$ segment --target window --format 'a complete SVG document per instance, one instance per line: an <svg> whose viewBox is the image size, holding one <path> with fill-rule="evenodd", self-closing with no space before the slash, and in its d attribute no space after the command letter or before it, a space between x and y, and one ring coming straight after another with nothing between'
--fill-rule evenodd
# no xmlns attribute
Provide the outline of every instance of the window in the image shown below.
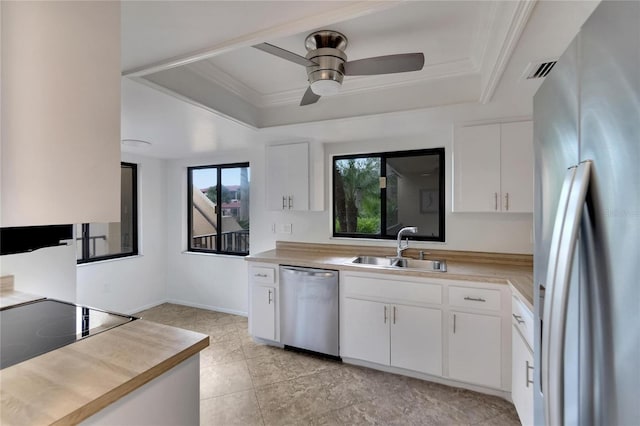
<svg viewBox="0 0 640 426"><path fill-rule="evenodd" d="M444 241L445 234L444 209L444 147L435 149L340 156L333 157L333 236L348 237L391 239L396 238L398 231L405 226L418 226L418 233L407 237L415 240L430 241Z"/></svg>
<svg viewBox="0 0 640 426"><path fill-rule="evenodd" d="M249 194L250 174L249 163L232 164L192 167L188 168L188 251L245 255L249 255Z"/></svg>
<svg viewBox="0 0 640 426"><path fill-rule="evenodd" d="M122 162L121 167L121 222L105 223L87 223L76 226L77 254L77 263L85 263L100 260L138 255L137 230L137 164L126 163Z"/></svg>

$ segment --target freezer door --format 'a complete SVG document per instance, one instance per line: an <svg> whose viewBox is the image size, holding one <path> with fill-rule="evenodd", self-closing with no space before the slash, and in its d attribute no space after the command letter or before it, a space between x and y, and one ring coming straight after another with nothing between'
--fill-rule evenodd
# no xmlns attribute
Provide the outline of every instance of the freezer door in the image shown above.
<svg viewBox="0 0 640 426"><path fill-rule="evenodd" d="M607 1L602 3L584 25L581 32L581 86L580 154L582 160L593 160L592 180L582 233L584 267L581 287L589 289L582 302L586 332L580 333L585 342L583 354L593 359L581 372L585 419L585 424L628 425L640 423L640 406L638 399L640 376L640 102L640 2Z"/></svg>

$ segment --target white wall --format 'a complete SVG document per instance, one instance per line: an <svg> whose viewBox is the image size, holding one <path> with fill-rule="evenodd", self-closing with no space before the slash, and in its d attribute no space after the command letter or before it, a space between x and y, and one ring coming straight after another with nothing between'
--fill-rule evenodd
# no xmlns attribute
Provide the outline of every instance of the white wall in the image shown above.
<svg viewBox="0 0 640 426"><path fill-rule="evenodd" d="M264 197L261 204L254 201L256 180L263 179L263 175L255 172L254 165L264 161L264 156L259 156L264 149L259 145L256 150L245 150L187 160L175 160L167 162L167 263L167 299L172 302L233 313L246 315L248 308L248 276L247 263L244 257L186 252L187 244L187 166L222 164L249 161L251 169L250 176L250 216L252 221L261 214L260 208L264 205Z"/></svg>
<svg viewBox="0 0 640 426"><path fill-rule="evenodd" d="M71 245L42 248L31 252L0 256L0 275L14 275L14 286L15 290L45 297L49 297L70 302L76 302L76 265L75 244Z"/></svg>
<svg viewBox="0 0 640 426"><path fill-rule="evenodd" d="M80 304L123 313L132 313L162 303L166 300L167 244L166 232L167 226L166 216L165 161L136 155L123 153L122 161L138 164L138 222L139 256L77 265L77 300Z"/></svg>
<svg viewBox="0 0 640 426"><path fill-rule="evenodd" d="M247 309L247 262L241 257L186 253L187 237L187 166L250 161L251 172L251 253L274 249L276 240L285 240L320 243L379 245L395 246L395 241L379 241L331 238L330 201L326 203L324 211L310 212L266 211L265 144L257 141L253 148L192 159L172 160L167 162L167 299L173 302L236 313L245 313ZM490 121L506 117L525 116L530 113L530 106L498 105L462 105L398 114L391 118L392 125L385 125L390 116L384 116L309 125L306 130L318 126L334 126L346 129L345 141L334 139L324 145L325 182L320 184L324 187L326 201L330 199L331 159L333 155L438 147L444 147L446 152L446 243L411 243L414 247L531 254L532 214L471 214L451 213L451 149L454 124L463 122ZM358 133L357 125L364 128L372 125L383 127L377 138L353 141L353 135ZM272 224L292 224L292 234L277 234L272 231ZM289 135L305 131L305 125L297 128L282 129ZM321 141L321 133L310 132L308 140ZM297 136L282 137L281 141L304 140ZM402 134L411 127L414 134Z"/></svg>
<svg viewBox="0 0 640 426"><path fill-rule="evenodd" d="M325 178L324 187L327 203L323 212L280 212L266 211L264 197L265 187L263 154L259 156L257 161L251 164L252 171L252 217L251 221L252 253L273 248L276 240L282 240L342 244L384 245L393 246L395 241L378 241L331 238L331 162L334 155L445 147L445 159L446 241L442 243L412 242L412 246L439 249L531 254L533 249L531 236L532 228L532 214L495 214L451 213L452 189L452 142L454 125L462 123L489 122L503 119L528 117L531 113L531 105L527 102L486 105L467 104L381 116L300 126L312 139L318 140L326 130L319 126L343 128L349 136L342 141L333 133L325 145ZM271 227L275 224L291 223L292 234L274 234ZM367 138L357 139L355 127L360 127Z"/></svg>

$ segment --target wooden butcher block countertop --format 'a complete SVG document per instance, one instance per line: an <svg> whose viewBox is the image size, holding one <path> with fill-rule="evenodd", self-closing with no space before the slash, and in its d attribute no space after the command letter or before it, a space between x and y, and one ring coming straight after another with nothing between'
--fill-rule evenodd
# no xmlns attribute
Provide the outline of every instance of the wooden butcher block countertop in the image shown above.
<svg viewBox="0 0 640 426"><path fill-rule="evenodd" d="M447 272L427 271L423 270L379 267L368 265L350 264L353 258L360 255L377 256L395 256L395 247L361 246L282 242L278 241L275 249L248 256L247 260L252 261L309 267L368 272L458 280L487 282L501 284L511 284L522 297L529 309L533 309L533 275L532 256L528 255L437 250L424 250L426 259L447 260ZM402 255L413 258L418 258L419 250L410 248Z"/></svg>
<svg viewBox="0 0 640 426"><path fill-rule="evenodd" d="M209 345L209 336L198 333L139 319L0 370L0 425L11 425L75 424L85 419L194 355Z"/></svg>

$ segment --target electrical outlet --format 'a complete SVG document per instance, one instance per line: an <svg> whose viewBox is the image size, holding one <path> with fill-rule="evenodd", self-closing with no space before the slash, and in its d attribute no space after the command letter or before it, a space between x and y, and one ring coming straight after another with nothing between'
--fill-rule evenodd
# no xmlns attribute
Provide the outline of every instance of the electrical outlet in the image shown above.
<svg viewBox="0 0 640 426"><path fill-rule="evenodd" d="M292 232L292 224L280 224L278 227L278 233L283 234L291 234Z"/></svg>

